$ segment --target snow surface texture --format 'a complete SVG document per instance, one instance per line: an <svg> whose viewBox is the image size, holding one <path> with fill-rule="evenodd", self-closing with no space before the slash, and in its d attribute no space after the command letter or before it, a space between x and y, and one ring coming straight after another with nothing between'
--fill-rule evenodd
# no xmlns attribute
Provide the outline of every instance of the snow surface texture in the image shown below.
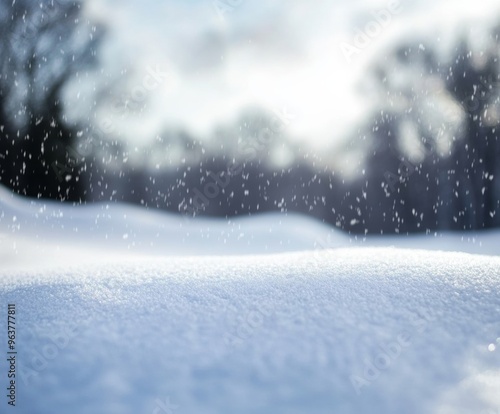
<svg viewBox="0 0 500 414"><path fill-rule="evenodd" d="M18 335L17 413L35 414L84 413L150 414L177 413L500 413L500 257L385 247L351 247L311 251L317 238L332 235L330 241L347 246L353 241L307 219L285 216L281 226L275 216L234 221L232 226L208 220L193 222L116 205L80 208L48 203L29 203L2 191L0 195L0 233L4 234L0 265L0 302L16 304ZM221 232L229 229L235 229L223 244ZM274 223L271 240L266 238L270 223ZM195 239L200 242L194 251L187 249ZM5 362L0 383L6 387ZM6 339L6 327L2 323L1 334ZM211 237L198 239L201 231ZM61 255L50 253L59 246Z"/></svg>

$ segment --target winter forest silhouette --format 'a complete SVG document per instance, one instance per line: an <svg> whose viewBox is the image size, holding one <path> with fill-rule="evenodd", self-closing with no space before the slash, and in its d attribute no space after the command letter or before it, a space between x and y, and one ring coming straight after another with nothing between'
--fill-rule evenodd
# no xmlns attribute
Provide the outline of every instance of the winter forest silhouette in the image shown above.
<svg viewBox="0 0 500 414"><path fill-rule="evenodd" d="M256 214L269 211L289 211L305 213L353 234L428 232L439 230L469 230L500 226L500 147L497 128L500 124L500 26L491 31L489 44L479 51L471 49L467 35L457 38L445 62L429 44L422 48L419 41L402 43L390 53L375 60L365 79L371 86L369 93L377 94L379 105L365 122L353 130L342 151L359 154L361 174L346 178L333 166L322 163L286 140L286 122L260 108L251 108L230 126L223 126L213 134L224 148L174 128L159 134L138 163L127 162L128 147L111 134L105 134L95 125L91 107L85 124L75 124L66 119L63 96L68 81L87 77L87 72L100 70L99 48L106 35L106 28L79 19L81 4L77 2L44 3L42 8L35 2L18 1L3 6L0 13L2 40L0 44L0 182L23 196L73 203L110 202L121 201L186 215L227 217ZM272 150L284 148L293 160L284 167L275 163ZM110 90L119 86L121 79L110 79L108 85L97 92L98 99L108 103ZM164 163L174 152L182 162Z"/></svg>

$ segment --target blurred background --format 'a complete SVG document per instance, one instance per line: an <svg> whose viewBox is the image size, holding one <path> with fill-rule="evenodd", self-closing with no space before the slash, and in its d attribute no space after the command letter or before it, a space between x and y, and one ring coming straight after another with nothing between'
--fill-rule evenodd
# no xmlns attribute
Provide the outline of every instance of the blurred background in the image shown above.
<svg viewBox="0 0 500 414"><path fill-rule="evenodd" d="M188 217L199 216L231 217L273 211L304 213L353 234L385 234L490 228L500 226L500 146L497 129L500 125L500 4L496 1L455 2L446 0L354 1L327 0L310 3L296 0L259 2L252 0L80 0L0 0L0 184L26 197L59 200L66 203L127 202Z"/></svg>

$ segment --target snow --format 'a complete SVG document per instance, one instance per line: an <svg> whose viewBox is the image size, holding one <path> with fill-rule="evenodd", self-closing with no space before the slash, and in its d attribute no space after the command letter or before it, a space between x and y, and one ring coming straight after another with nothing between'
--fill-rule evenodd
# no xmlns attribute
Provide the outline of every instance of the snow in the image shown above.
<svg viewBox="0 0 500 414"><path fill-rule="evenodd" d="M439 236L357 240L301 216L267 215L228 221L196 220L114 204L74 207L46 201L27 202L0 189L0 301L16 304L18 337L17 412L33 414L84 413L365 413L497 413L500 409L500 258L494 255L494 242L499 232L489 232L481 239L483 244L467 243L468 234L447 234ZM490 254L439 251L456 247ZM7 379L3 368L1 383L6 387ZM406 243L406 248L389 247Z"/></svg>
<svg viewBox="0 0 500 414"><path fill-rule="evenodd" d="M409 249L426 249L475 253L486 255L500 255L500 230L489 230L481 232L421 234L410 237L398 236L350 236L317 221L294 213L280 214L274 213L260 214L258 219L241 217L227 220L200 218L194 220L174 214L146 210L135 206L113 203L99 203L73 208L54 201L26 201L14 195L0 186L0 256L3 268L35 267L80 261L107 261L111 259L122 260L125 254L127 258L149 256L235 255L264 254L311 250L316 254L318 250L346 247L395 247Z"/></svg>

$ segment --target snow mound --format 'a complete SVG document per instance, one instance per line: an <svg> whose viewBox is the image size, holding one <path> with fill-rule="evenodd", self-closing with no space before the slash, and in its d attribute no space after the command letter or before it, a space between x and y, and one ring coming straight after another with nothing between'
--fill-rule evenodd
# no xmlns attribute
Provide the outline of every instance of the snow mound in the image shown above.
<svg viewBox="0 0 500 414"><path fill-rule="evenodd" d="M385 248L357 249L255 256L197 257L139 260L123 263L87 264L56 270L0 271L0 298L3 304L15 303L18 316L18 391L17 412L26 414L91 413L151 414L176 413L488 413L500 407L499 381L500 377L500 271L500 258L454 253L415 251Z"/></svg>
<svg viewBox="0 0 500 414"><path fill-rule="evenodd" d="M500 230L492 230L480 232L423 234L411 236L361 236L349 235L313 219L292 213L268 213L252 217L228 219L198 218L192 219L176 214L148 210L134 206L115 203L99 203L82 206L73 206L52 201L30 200L17 196L0 186L0 266L7 269L52 267L57 264L63 265L147 257L275 254L294 251L319 250L346 247L394 247L410 249L457 251L487 255L500 255Z"/></svg>
<svg viewBox="0 0 500 414"><path fill-rule="evenodd" d="M445 248L495 254L498 248L498 232L437 235L400 238L350 237L313 220L293 215L266 215L238 220L191 220L117 204L74 207L51 202L27 201L0 188L0 301L16 305L17 389L16 412L25 414L108 413L124 414L241 413L496 413L500 406L500 257L428 250ZM3 370L2 385L7 388L7 376ZM2 325L3 339L7 343L6 328Z"/></svg>
<svg viewBox="0 0 500 414"><path fill-rule="evenodd" d="M349 242L347 236L313 219L294 214L262 214L257 221L253 218L221 219L194 219L171 213L157 212L134 206L115 203L99 203L82 206L73 206L52 201L29 200L15 195L0 186L0 246L4 246L0 257L6 265L13 267L32 265L40 266L44 264L84 262L91 260L108 260L113 257L134 256L229 255L261 254L303 250L325 247L324 241L328 239L328 247L346 246Z"/></svg>

